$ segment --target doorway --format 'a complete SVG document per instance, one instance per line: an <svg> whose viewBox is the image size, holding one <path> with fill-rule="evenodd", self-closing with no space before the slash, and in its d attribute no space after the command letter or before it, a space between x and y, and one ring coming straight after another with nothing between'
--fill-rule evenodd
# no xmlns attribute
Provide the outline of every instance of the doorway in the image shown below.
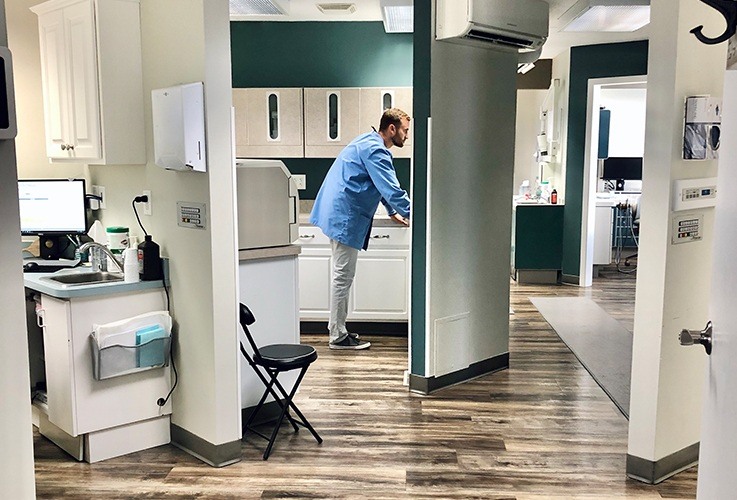
<svg viewBox="0 0 737 500"><path fill-rule="evenodd" d="M639 182L632 173L620 174L628 179L618 186L607 181L624 179L601 179L608 176L603 170L603 158L642 158L644 154L644 142L647 77L643 76L589 79L584 178L583 185L579 286L592 287L595 262L602 263L596 252L597 248L611 249L616 243L626 246L636 244L636 238L631 238L634 224L638 218L637 209L641 192L641 171ZM619 229L620 241L616 241L615 230L611 234L611 245L608 235L601 233L616 222L620 222ZM601 112L607 105L611 108L616 107L609 115L609 123L602 127ZM608 146L607 151L600 151L600 141L602 137L608 138L602 146ZM621 205L622 209L607 212L606 204L610 207ZM612 216L602 222L602 215ZM608 129L608 134L601 134L603 129ZM597 213L597 201L600 209ZM599 238L597 242L597 228Z"/></svg>

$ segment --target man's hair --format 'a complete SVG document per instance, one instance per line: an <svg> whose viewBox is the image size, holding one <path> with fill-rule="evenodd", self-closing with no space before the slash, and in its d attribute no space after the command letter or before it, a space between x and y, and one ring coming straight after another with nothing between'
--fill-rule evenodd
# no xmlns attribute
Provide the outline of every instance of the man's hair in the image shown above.
<svg viewBox="0 0 737 500"><path fill-rule="evenodd" d="M389 125L395 125L398 129L401 125L402 118L403 119L411 120L410 116L405 112L397 108L392 108L385 110L381 118L379 131L385 131Z"/></svg>

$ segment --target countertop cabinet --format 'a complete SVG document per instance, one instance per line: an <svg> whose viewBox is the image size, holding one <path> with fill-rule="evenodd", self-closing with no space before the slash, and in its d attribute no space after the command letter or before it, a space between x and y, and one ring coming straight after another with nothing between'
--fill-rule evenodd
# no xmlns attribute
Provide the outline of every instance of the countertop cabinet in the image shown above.
<svg viewBox="0 0 737 500"><path fill-rule="evenodd" d="M392 228L375 227L372 232L368 250L359 252L355 279L351 291L348 320L353 321L404 321L408 320L409 296L408 280L409 272L409 242L410 230L399 227ZM299 263L300 290L300 319L308 321L324 321L329 319L330 309L330 292L332 268L332 260L330 242L320 229L312 226L301 226L300 231L300 243L303 247Z"/></svg>
<svg viewBox="0 0 737 500"><path fill-rule="evenodd" d="M47 155L52 162L81 162L91 164L143 164L146 159L144 128L139 4L137 0L54 0L35 6L31 10L38 15Z"/></svg>
<svg viewBox="0 0 737 500"><path fill-rule="evenodd" d="M61 299L42 294L40 314L43 328L49 421L71 436L76 436L154 418L171 413L171 402L162 408L157 405L157 399L166 395L170 388L170 368L166 367L125 375L104 380L95 380L93 373L92 349L89 337L94 325L116 321L148 312L165 309L164 295L161 289L120 295Z"/></svg>
<svg viewBox="0 0 737 500"><path fill-rule="evenodd" d="M384 111L389 108L398 108L411 115L413 103L413 91L412 87L388 87L384 88L360 88L360 132L370 131L372 127L379 129L380 120ZM413 146L412 135L412 122L410 122L410 133L402 148L394 147L390 150L395 158L408 158L412 157Z"/></svg>
<svg viewBox="0 0 737 500"><path fill-rule="evenodd" d="M360 88L337 88L333 89L319 88L306 88L304 92L305 112L305 157L335 158L358 134L369 130L361 130L359 118Z"/></svg>

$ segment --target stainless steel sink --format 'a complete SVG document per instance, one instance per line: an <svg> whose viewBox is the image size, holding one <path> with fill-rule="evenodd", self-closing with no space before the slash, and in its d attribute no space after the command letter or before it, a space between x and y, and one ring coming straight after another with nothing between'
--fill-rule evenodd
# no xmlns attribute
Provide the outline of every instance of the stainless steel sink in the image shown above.
<svg viewBox="0 0 737 500"><path fill-rule="evenodd" d="M55 276L49 276L47 279L66 285L85 285L102 283L123 281L124 278L122 274L118 273L104 272L89 272L85 273L75 273L63 274Z"/></svg>

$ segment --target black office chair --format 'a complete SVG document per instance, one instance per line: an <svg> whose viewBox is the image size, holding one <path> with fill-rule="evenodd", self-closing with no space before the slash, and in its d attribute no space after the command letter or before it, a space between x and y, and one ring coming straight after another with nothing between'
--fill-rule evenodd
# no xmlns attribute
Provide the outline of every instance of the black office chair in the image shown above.
<svg viewBox="0 0 737 500"><path fill-rule="evenodd" d="M260 400L242 428L244 438L249 430L268 441L268 445L263 455L263 459L267 460L270 454L280 427L286 415L296 433L299 429L298 424L307 428L318 442L322 444L322 439L293 402L293 398L308 368L318 358L317 353L313 347L305 344L277 344L269 345L259 348L256 344L248 328L255 322L255 317L247 306L240 303L240 322L247 339L253 350L253 356L249 355L241 341L240 346L241 352L265 386L265 390ZM254 430L251 426L257 414L264 404L270 394L280 407L281 411L270 437ZM291 391L288 393L278 379L280 373L296 369L301 370ZM300 419L294 419L289 412L290 407ZM268 374L268 381L262 370ZM275 391L274 387L279 391L280 395Z"/></svg>

